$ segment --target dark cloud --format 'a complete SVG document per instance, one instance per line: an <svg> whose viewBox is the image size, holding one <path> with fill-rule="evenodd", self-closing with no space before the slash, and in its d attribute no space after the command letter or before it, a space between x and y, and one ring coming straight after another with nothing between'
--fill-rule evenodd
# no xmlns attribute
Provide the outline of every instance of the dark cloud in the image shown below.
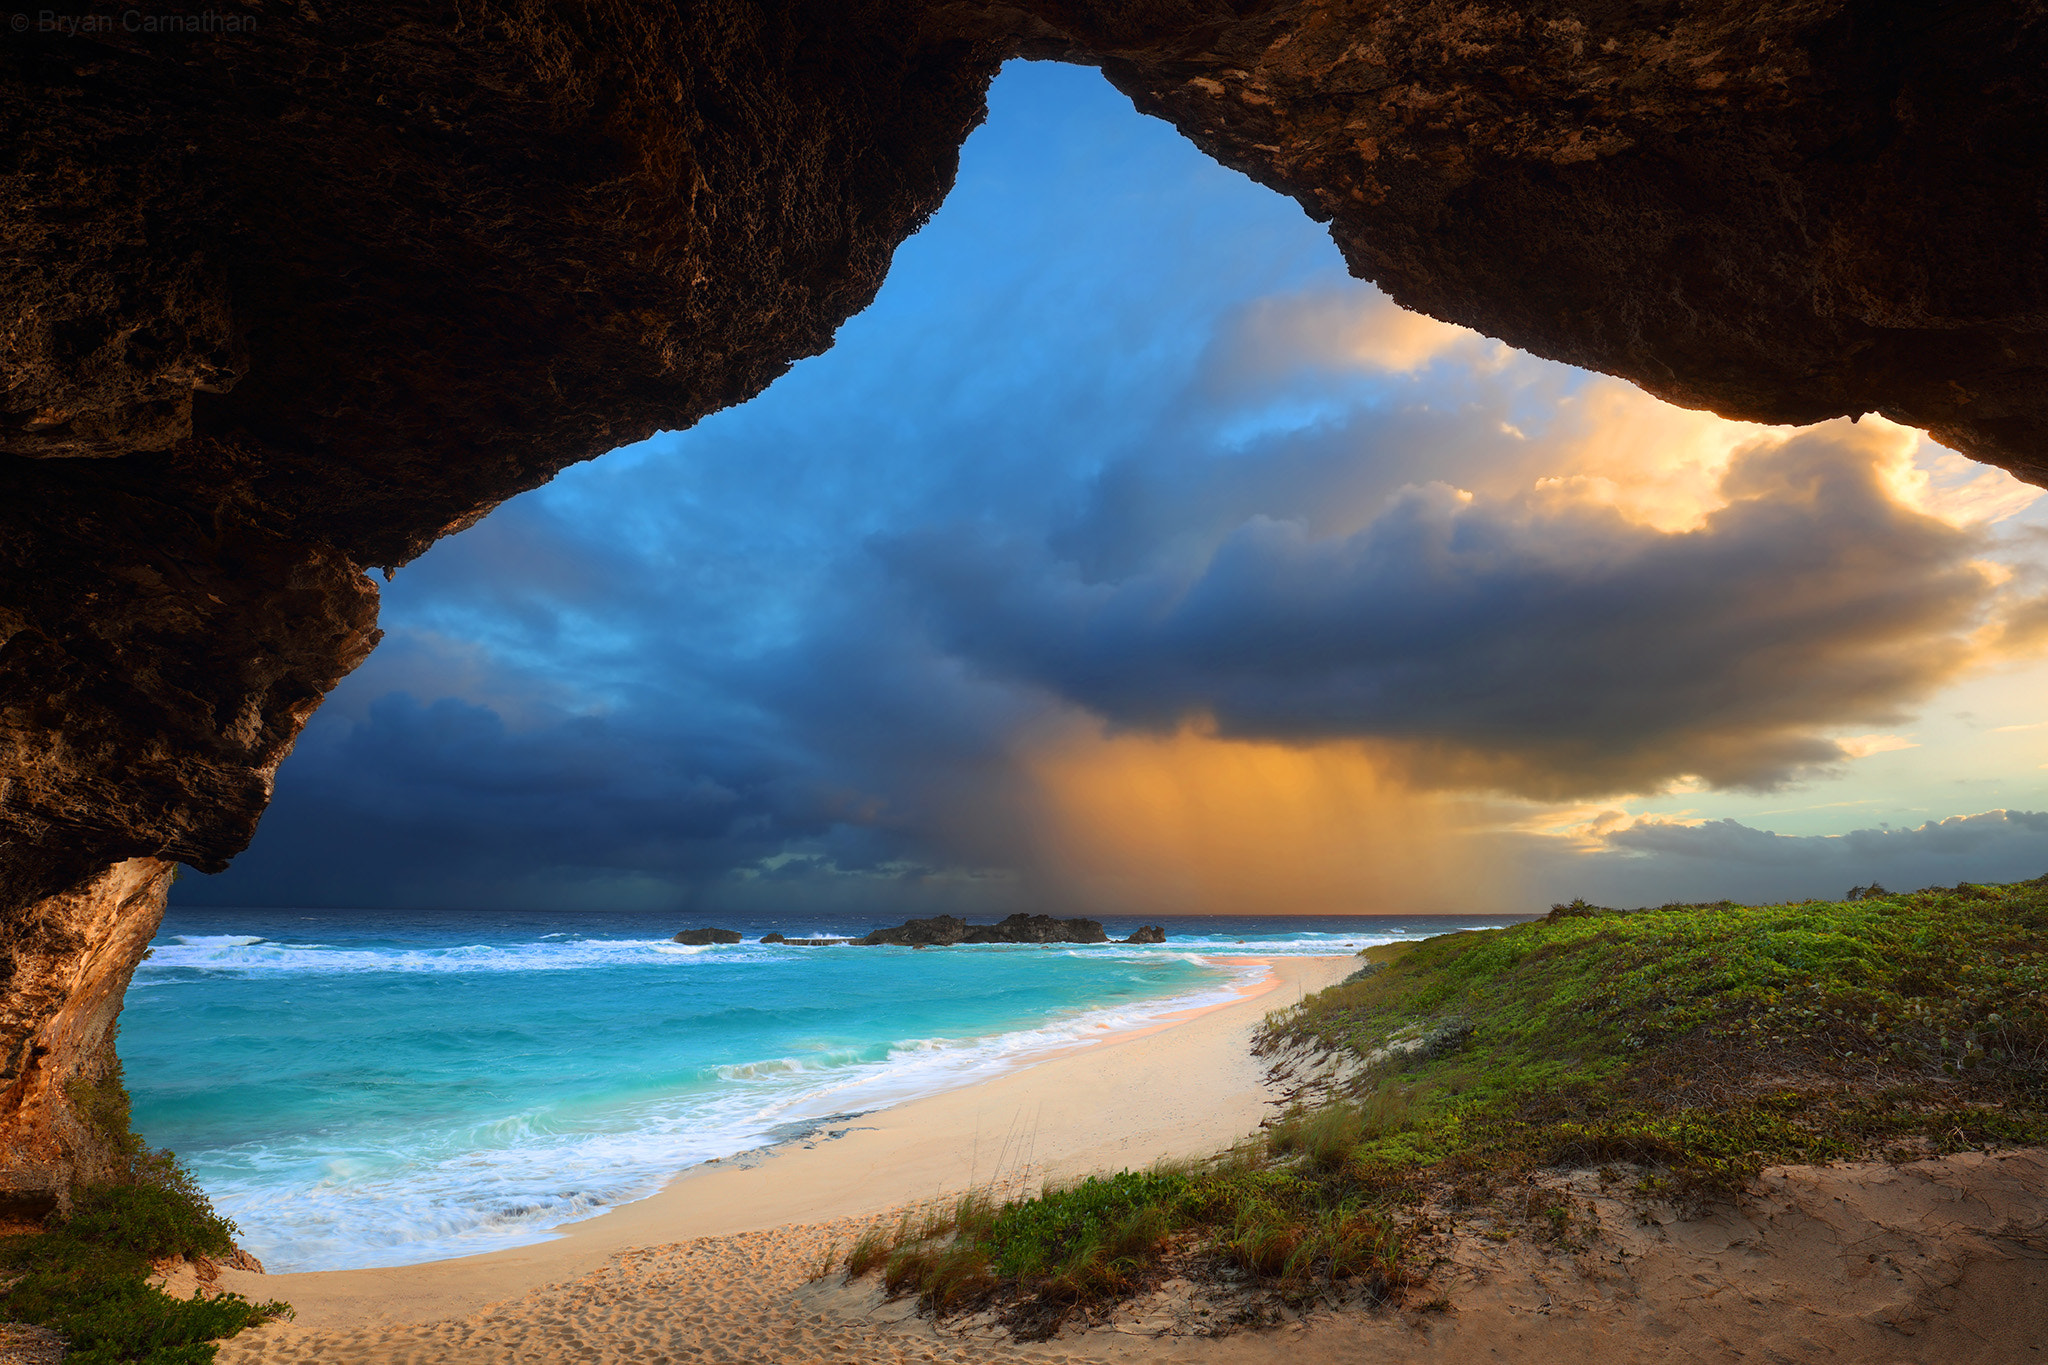
<svg viewBox="0 0 2048 1365"><path fill-rule="evenodd" d="M1165 730L1208 719L1222 735L1302 742L1364 737L1398 742L1418 779L1445 785L1496 785L1539 796L1638 789L1694 773L1717 785L1769 786L1843 754L1821 731L1846 724L1892 724L1963 664L1995 590L1974 561L1981 539L1898 504L1878 476L1887 448L1844 424L1741 453L1723 481L1728 503L1695 531L1661 533L1594 502L1479 498L1440 484L1404 488L1360 530L1318 538L1305 521L1249 515L1204 556L1090 582L1077 563L982 525L907 533L882 550L946 646L997 676L1031 681L1121 724Z"/></svg>
<svg viewBox="0 0 2048 1365"><path fill-rule="evenodd" d="M782 901L774 887L801 878L810 888L804 902L885 913L904 902L955 903L963 897L1005 907L1016 898L1004 879L933 866L919 857L934 841L874 787L835 780L829 758L796 749L785 734L694 726L645 711L564 717L516 730L491 709L448 697L425 703L404 692L373 699L359 718L335 718L308 732L256 846L209 889L243 903L360 906L511 906L564 909L729 905L774 910Z"/></svg>

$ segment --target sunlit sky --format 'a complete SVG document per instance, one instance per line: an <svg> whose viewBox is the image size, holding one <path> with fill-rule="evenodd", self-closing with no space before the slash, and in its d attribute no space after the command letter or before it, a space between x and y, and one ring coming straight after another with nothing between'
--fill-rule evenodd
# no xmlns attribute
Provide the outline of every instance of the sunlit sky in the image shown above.
<svg viewBox="0 0 2048 1365"><path fill-rule="evenodd" d="M1016 64L1001 75L947 206L902 249L878 302L755 402L570 470L402 569L384 591L385 643L308 725L255 843L226 875L180 882L183 904L689 910L885 919L911 913L1342 913L1536 910L1576 895L1613 904L1838 896L1852 884L2008 879L2048 872L2048 509L2035 490L1875 418L1790 430L1723 421L1399 309L1358 280L1299 207L1210 162L1086 69Z"/></svg>

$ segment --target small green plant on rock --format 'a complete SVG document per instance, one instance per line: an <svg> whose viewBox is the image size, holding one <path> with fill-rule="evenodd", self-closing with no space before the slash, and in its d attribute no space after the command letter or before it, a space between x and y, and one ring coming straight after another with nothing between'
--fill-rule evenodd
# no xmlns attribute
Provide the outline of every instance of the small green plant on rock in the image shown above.
<svg viewBox="0 0 2048 1365"><path fill-rule="evenodd" d="M180 1300L148 1282L157 1264L181 1258L196 1262L234 1255L234 1223L218 1214L170 1152L148 1153L129 1127L127 1094L114 1067L95 1085L73 1087L70 1096L86 1121L106 1129L127 1166L124 1179L74 1190L70 1216L37 1233L0 1238L0 1319L49 1327L68 1338L68 1365L205 1365L216 1357L213 1342L291 1312L282 1302L254 1303L235 1293L202 1294Z"/></svg>

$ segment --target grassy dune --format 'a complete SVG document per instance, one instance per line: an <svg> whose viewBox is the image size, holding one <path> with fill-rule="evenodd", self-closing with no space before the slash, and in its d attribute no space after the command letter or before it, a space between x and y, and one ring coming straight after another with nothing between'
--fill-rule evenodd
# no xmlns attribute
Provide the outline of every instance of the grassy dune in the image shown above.
<svg viewBox="0 0 2048 1365"><path fill-rule="evenodd" d="M916 1293L933 1312L997 1305L1021 1336L1048 1335L1069 1313L1179 1273L1250 1279L1283 1301L1403 1295L1423 1283L1414 1237L1475 1211L1565 1238L1571 1217L1537 1176L1559 1168L1595 1168L1646 1198L1697 1207L1730 1197L1767 1165L1924 1154L2048 1142L2048 879L2002 886L1961 885L1896 895L1871 887L1850 900L1747 907L1724 903L1616 911L1574 902L1539 922L1370 951L1358 975L1268 1019L1257 1046L1301 1082L1298 1102L1257 1137L1207 1162L1101 1177L1003 1205L972 1197L868 1234L845 1265L849 1274L881 1273L891 1293Z"/></svg>

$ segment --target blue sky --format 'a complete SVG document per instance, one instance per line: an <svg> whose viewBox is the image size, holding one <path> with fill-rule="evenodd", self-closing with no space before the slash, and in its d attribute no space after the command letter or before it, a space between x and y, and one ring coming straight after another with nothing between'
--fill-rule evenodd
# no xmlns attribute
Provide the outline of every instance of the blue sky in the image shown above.
<svg viewBox="0 0 2048 1365"><path fill-rule="evenodd" d="M1358 280L1299 207L1210 162L1086 69L1016 64L1000 77L946 207L901 250L878 302L755 402L570 470L402 569L384 591L385 643L308 725L255 843L225 875L181 882L183 904L682 909L762 913L1489 911L1535 909L1575 894L1626 904L1699 897L1779 898L2048 872L2048 708L2041 707L2045 509L2027 488L1875 419L1793 431L1722 422L1398 309Z"/></svg>

